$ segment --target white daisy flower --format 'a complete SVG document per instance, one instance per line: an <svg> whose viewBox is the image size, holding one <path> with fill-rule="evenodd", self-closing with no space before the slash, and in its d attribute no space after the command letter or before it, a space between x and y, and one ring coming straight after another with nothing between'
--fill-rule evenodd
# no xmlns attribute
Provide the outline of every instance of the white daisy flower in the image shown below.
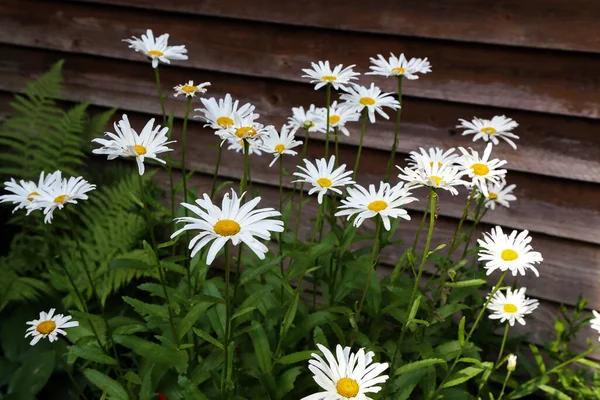
<svg viewBox="0 0 600 400"><path fill-rule="evenodd" d="M244 153L244 144L242 140L235 138L228 138L227 141L228 145L227 150L233 150L237 153ZM262 146L260 142L252 141L248 141L248 155L253 155L262 156Z"/></svg>
<svg viewBox="0 0 600 400"><path fill-rule="evenodd" d="M255 121L255 116L251 114L243 119L237 112L234 116L234 124L226 128L220 129L215 132L223 141L228 139L237 140L246 140L249 142L256 142L257 148L262 142L262 138L268 135L271 131L275 129L272 125L265 126Z"/></svg>
<svg viewBox="0 0 600 400"><path fill-rule="evenodd" d="M481 158L476 150L470 149L470 153L465 149L459 146L459 149L463 155L463 156L457 159L457 163L463 167L472 181L472 185L478 186L486 198L488 196L487 183L499 183L504 179L507 171L504 169L497 169L501 166L507 163L506 160L492 159L490 161L490 157L493 145L489 143L486 148Z"/></svg>
<svg viewBox="0 0 600 400"><path fill-rule="evenodd" d="M62 209L67 203L77 204L77 200L87 200L88 197L86 193L96 189L96 185L90 183L81 177L76 177L62 178L60 170L54 173L56 179L50 184L42 188L38 188L39 195L35 196L28 208L28 215L32 210L42 209L45 216L44 222L49 223L52 221L54 209Z"/></svg>
<svg viewBox="0 0 600 400"><path fill-rule="evenodd" d="M590 320L591 328L599 332L600 334L600 313L594 310L592 310L593 316L595 317Z"/></svg>
<svg viewBox="0 0 600 400"><path fill-rule="evenodd" d="M314 104L311 104L307 111L301 106L292 108L293 117L288 117L288 125L296 129L307 129L311 132L316 132L322 129L321 127L324 123L324 117L322 117L322 111L326 109L317 108Z"/></svg>
<svg viewBox="0 0 600 400"><path fill-rule="evenodd" d="M39 191L44 190L47 186L52 184L60 175L60 171L57 171L52 174L45 175L45 172L41 172L37 185L34 181L27 181L21 180L17 183L14 178L4 183L6 191L14 193L0 196L0 203L11 202L16 206L13 211L14 212L20 209L29 207L35 198L40 195Z"/></svg>
<svg viewBox="0 0 600 400"><path fill-rule="evenodd" d="M302 76L311 79L310 83L316 83L315 90L316 90L330 83L336 91L340 88L344 89L348 84L352 84L351 80L357 80L360 73L354 72L352 68L356 65L351 65L345 68L340 64L336 66L333 70L330 67L329 61L320 61L317 63L311 63L311 69L303 69L303 72L307 74Z"/></svg>
<svg viewBox="0 0 600 400"><path fill-rule="evenodd" d="M434 163L440 166L454 166L454 165L459 155L453 154L456 149L452 148L446 151L438 147L430 148L428 151L421 147L418 152L416 151L411 151L407 160L409 162L409 166L414 168L419 167L425 164L433 165Z"/></svg>
<svg viewBox="0 0 600 400"><path fill-rule="evenodd" d="M209 82L205 82L195 86L193 80L189 80L187 84L181 84L174 87L175 92L174 96L176 97L180 94L184 94L187 97L195 97L195 95L199 93L202 94L206 93L207 91L206 87L210 86L212 84Z"/></svg>
<svg viewBox="0 0 600 400"><path fill-rule="evenodd" d="M335 160L335 156L332 155L327 163L326 158L316 159L316 166L306 159L304 159L305 167L297 166L303 172L294 172L293 175L301 179L291 182L294 183L308 183L313 185L309 192L309 196L318 191L318 203L321 204L324 196L327 192L332 191L341 195L342 191L337 188L342 187L355 183L350 177L353 171L345 171L346 165L344 164L334 170Z"/></svg>
<svg viewBox="0 0 600 400"><path fill-rule="evenodd" d="M428 187L434 190L439 189L443 189L448 191L453 195L457 195L458 191L454 186L468 186L470 183L461 179L465 173L461 168L449 165L444 165L440 166L439 163L431 163L428 158L422 158L421 166L413 167L407 167L403 168L396 166L401 172L397 177L407 182L407 188L420 187Z"/></svg>
<svg viewBox="0 0 600 400"><path fill-rule="evenodd" d="M293 129L284 124L279 133L274 129L262 139L262 145L259 147L266 152L275 155L269 166L270 167L284 154L293 155L291 156L297 155L297 152L292 150L294 148L301 145L302 141L295 140L296 129Z"/></svg>
<svg viewBox="0 0 600 400"><path fill-rule="evenodd" d="M512 372L516 369L517 363L517 356L513 354L509 354L508 358L507 359L507 370L511 372Z"/></svg>
<svg viewBox="0 0 600 400"><path fill-rule="evenodd" d="M317 354L312 354L313 359L309 360L309 370L314 374L313 379L324 391L307 396L300 400L340 400L344 399L363 400L372 399L367 394L372 393L377 393L382 389L379 385L384 383L390 378L386 375L381 375L388 367L388 363L373 363L374 352L366 352L362 348L356 353L351 353L350 347L343 348L338 344L336 348L336 356L325 347L318 343L319 350L323 353L325 360Z"/></svg>
<svg viewBox="0 0 600 400"><path fill-rule="evenodd" d="M386 77L393 76L403 76L411 80L419 79L418 73L424 74L430 72L431 72L431 65L427 59L413 58L407 61L407 60L403 53L398 57L394 56L391 52L388 61L379 53L377 59L371 57L370 60L372 64L369 68L373 71L365 73L371 75L381 75Z"/></svg>
<svg viewBox="0 0 600 400"><path fill-rule="evenodd" d="M214 129L226 129L234 124L234 116L238 114L241 119L251 116L255 119L259 117L259 114L253 114L255 107L249 103L239 106L239 102L237 99L234 103L230 94L226 94L224 98L217 101L214 97L209 99L202 98L200 99L204 106L204 108L200 108L193 110L203 114L203 116L194 116L203 118L208 123L204 126L209 126Z"/></svg>
<svg viewBox="0 0 600 400"><path fill-rule="evenodd" d="M463 119L458 120L462 123L456 127L466 129L462 134L463 136L471 134L474 134L473 141L480 139L486 141L490 141L495 145L499 144L498 138L502 138L504 140L512 147L516 150L518 146L510 139L519 139L519 137L511 132L509 132L518 127L518 123L510 118L503 115L501 116L495 116L490 120L475 117L470 122Z"/></svg>
<svg viewBox="0 0 600 400"><path fill-rule="evenodd" d="M543 261L541 253L535 252L529 244L532 239L526 230L519 233L514 229L510 235L504 234L500 226L496 226L490 233L484 233L483 240L478 238L478 243L482 250L480 250L478 260L486 262L484 267L489 275L495 270L505 271L510 270L515 277L518 273L525 276L525 270L530 269L538 276L540 275L534 265Z"/></svg>
<svg viewBox="0 0 600 400"><path fill-rule="evenodd" d="M347 189L348 193L348 197L341 200L342 205L337 208L342 211L338 211L334 216L348 216L348 219L355 215L354 226L359 227L365 219L374 217L379 215L383 222L385 229L389 231L391 229L390 218L402 218L410 221L409 213L401 207L418 199L409 196L412 194L404 187L402 182L392 187L387 183L381 182L377 191L374 185L370 185L368 190L357 184Z"/></svg>
<svg viewBox="0 0 600 400"><path fill-rule="evenodd" d="M494 211L496 204L498 204L504 207L509 208L510 206L509 202L517 200L516 196L514 196L513 191L516 185L512 184L507 186L506 181L502 181L498 183L487 183L487 191L488 195L486 197L482 192L478 185L478 191L479 195L485 197L485 207L489 208Z"/></svg>
<svg viewBox="0 0 600 400"><path fill-rule="evenodd" d="M97 138L91 141L101 144L103 147L91 151L95 154L103 154L108 155L108 161L120 157L135 157L138 166L139 174L143 175L145 170L144 161L147 158L152 159L164 164L167 163L163 160L158 158L157 155L164 152L174 151L166 146L176 141L168 141L167 133L168 127L161 128L160 124L153 128L155 119L153 118L148 121L139 135L130 125L127 115L123 114L122 120L114 124L115 133L109 132L104 133L111 139Z"/></svg>
<svg viewBox="0 0 600 400"><path fill-rule="evenodd" d="M47 337L50 342L58 341L58 334L66 335L65 329L79 326L79 322L75 321L70 321L73 316L60 314L54 315L55 309L51 308L48 313L41 311L38 319L26 322L27 325L31 325L27 330L25 337L34 336L30 343L31 347L36 344L42 339Z"/></svg>
<svg viewBox="0 0 600 400"><path fill-rule="evenodd" d="M525 297L526 288L523 287L512 292L512 289L508 288L505 295L500 289L495 293L487 307L487 308L491 313L489 317L491 319L500 319L500 323L507 321L512 327L517 320L521 325L525 325L524 316L533 312L539 305L538 300Z"/></svg>
<svg viewBox="0 0 600 400"><path fill-rule="evenodd" d="M350 135L349 130L344 126L349 122L357 122L360 118L360 112L355 111L350 108L343 107L343 104L338 104L336 100L330 105L329 122L330 131L334 131L336 128L346 136ZM325 107L319 110L319 111L323 120L322 131L326 132L326 115L327 111Z"/></svg>
<svg viewBox="0 0 600 400"><path fill-rule="evenodd" d="M189 247L192 251L191 257L211 242L213 242L208 252L206 263L210 265L217 254L230 239L235 247L243 241L262 261L269 249L254 236L264 240L269 240L272 232L283 232L284 228L281 220L272 219L272 217L280 217L281 213L271 208L255 209L262 198L257 197L242 205L241 200L245 193L238 197L233 188L231 198L227 192L223 199L221 208L213 204L209 196L205 193L202 199L196 199L196 205L184 203L180 203L200 218L184 217L175 219L176 222L184 222L188 224L171 235L171 239L185 231L199 229L200 233L190 240Z"/></svg>
<svg viewBox="0 0 600 400"><path fill-rule="evenodd" d="M366 107L368 111L369 119L371 123L376 123L375 115L375 111L384 118L389 120L389 116L383 112L382 107L388 107L395 110L401 107L399 103L390 93L384 93L372 83L370 87L356 86L347 88L345 89L347 93L340 95L340 99L346 101L340 106L355 112L361 112Z"/></svg>
<svg viewBox="0 0 600 400"><path fill-rule="evenodd" d="M148 29L145 35L141 35L141 39L134 36L130 39L122 40L130 44L128 48L132 48L136 51L144 54L151 59L153 68L157 68L159 61L165 63L170 64L171 60L188 60L187 51L184 45L172 46L167 45L169 34L164 34L155 39L152 30Z"/></svg>

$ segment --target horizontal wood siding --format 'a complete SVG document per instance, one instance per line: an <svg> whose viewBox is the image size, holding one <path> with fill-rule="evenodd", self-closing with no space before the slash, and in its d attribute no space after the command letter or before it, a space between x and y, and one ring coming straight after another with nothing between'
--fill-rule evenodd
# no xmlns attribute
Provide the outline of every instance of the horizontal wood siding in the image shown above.
<svg viewBox="0 0 600 400"><path fill-rule="evenodd" d="M590 307L600 309L600 45L597 22L600 17L600 3L578 0L519 1L447 0L433 2L376 0L368 4L354 0L325 2L257 1L228 0L195 2L185 1L114 0L58 1L6 0L0 3L0 116L6 115L11 94L23 90L25 82L37 76L60 58L65 58L65 91L61 98L67 102L90 102L101 108L117 108L128 115L135 127L160 114L152 68L143 56L130 50L122 40L150 28L157 33L170 32L172 44L186 44L191 60L160 68L165 91L190 79L213 82L208 95L220 98L230 92L235 98L255 105L263 122L281 126L295 105L324 104L324 91L317 91L300 76L311 61L328 59L335 63L354 64L364 73L368 68L368 58L380 54L405 52L410 56L430 58L434 72L405 84L404 105L397 164L404 165L408 152L423 147L483 147L481 142L473 143L455 128L458 118L485 117L503 113L519 122L518 152L505 145L495 148L494 156L508 160L508 182L517 184L518 201L509 208L488 213L478 233L499 224L508 228L531 230L534 247L545 256L539 279L529 275L518 280L532 296L542 299L542 308L524 328L536 342L548 341L558 303L574 305L580 292L591 300ZM216 136L195 119L189 125L187 167L198 171L192 183L199 193L207 190L216 159ZM393 137L394 121L383 121L368 127L358 181L366 185L382 178ZM448 242L461 212L466 194L453 197L443 193L435 243ZM252 178L267 203L276 197L277 169L268 167L268 155L251 159ZM355 123L350 137L341 136L340 158L352 166L359 137ZM400 227L399 238L411 238L425 206L423 201L407 206L414 220ZM242 155L230 155L219 171L223 179L240 179ZM185 100L168 97L167 107L175 112L174 139L180 136ZM323 155L324 136L311 135L310 158ZM382 260L392 266L403 250L397 247L386 252ZM362 83L372 80L392 93L396 87L392 81L363 77ZM285 168L292 172L298 160L285 158ZM337 18L332 18L322 7L334 7ZM586 346L582 335L577 346ZM389 273L389 266L377 272ZM422 189L415 192L423 200Z"/></svg>

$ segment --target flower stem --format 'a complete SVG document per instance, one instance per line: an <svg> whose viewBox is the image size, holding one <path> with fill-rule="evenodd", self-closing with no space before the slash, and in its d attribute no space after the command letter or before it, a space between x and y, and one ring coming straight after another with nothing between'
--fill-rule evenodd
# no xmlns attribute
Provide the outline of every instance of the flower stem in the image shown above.
<svg viewBox="0 0 600 400"><path fill-rule="evenodd" d="M339 164L339 156L338 137L339 131L337 127L335 129L334 127L335 143L335 166L337 167Z"/></svg>
<svg viewBox="0 0 600 400"><path fill-rule="evenodd" d="M222 152L223 148L222 145L219 145L217 160L212 182L211 193L210 198L211 196L211 200L213 199L215 194L217 183L218 174L221 161Z"/></svg>
<svg viewBox="0 0 600 400"><path fill-rule="evenodd" d="M146 221L151 239L152 248L155 261L159 274L159 278L167 304L167 307L169 315L169 320L172 330L173 338L176 345L179 346L179 340L174 320L173 313L166 285L166 275L163 266L161 265L158 253L158 249L153 227L152 219L146 198L142 176L138 175L139 188L140 192L140 197L143 205Z"/></svg>
<svg viewBox="0 0 600 400"><path fill-rule="evenodd" d="M422 277L426 260L428 256L435 224L435 209L437 201L437 194L435 191L431 190L429 194L429 201L428 205L429 211L429 228L425 246L418 271L409 302L409 310L411 309L415 300L417 293L420 281ZM394 371L395 363L401 351L401 346L410 321L406 321L402 328L400 336L393 359L392 358L391 370Z"/></svg>
<svg viewBox="0 0 600 400"><path fill-rule="evenodd" d="M157 67L158 68L154 68L157 87L159 99L161 107L163 121L163 125L166 126L167 122L166 117L166 113L165 109L164 98L161 87L159 68Z"/></svg>
<svg viewBox="0 0 600 400"><path fill-rule="evenodd" d="M229 295L230 283L230 273L231 265L229 247L229 243L227 242L224 247L225 259L225 296L226 318L225 332L224 349L225 350L224 357L224 367L221 384L221 390L224 398L228 398L227 391L227 382L229 371L229 352L230 330L231 306L231 300Z"/></svg>
<svg viewBox="0 0 600 400"><path fill-rule="evenodd" d="M283 153L279 157L279 208L280 212L283 212ZM285 228L284 231L279 234L279 243L278 254L282 258L280 262L280 271L283 278L284 275L284 263L282 255L283 255L283 237L285 232ZM281 298L283 302L284 288L282 284L281 291Z"/></svg>
<svg viewBox="0 0 600 400"><path fill-rule="evenodd" d="M87 400L87 397L86 397L77 381L75 379L65 359L64 358L63 354L60 353L57 344L53 346L56 354L60 360L69 378L74 385L76 390L78 394L78 398L82 398L85 400Z"/></svg>
<svg viewBox="0 0 600 400"><path fill-rule="evenodd" d="M363 112L363 120L359 145L353 173L353 180L355 180L359 165L360 158L362 150L364 138L368 116L368 110L366 106L365 105Z"/></svg>
<svg viewBox="0 0 600 400"><path fill-rule="evenodd" d="M403 75L398 75L397 80L398 78L398 102L401 104L397 111L397 117L394 136L394 140L390 157L387 167L386 182L389 182L390 178L391 170L395 160L395 156L397 151L399 129L401 120L402 110L402 83Z"/></svg>
<svg viewBox="0 0 600 400"><path fill-rule="evenodd" d="M243 140L244 152L244 164L243 177L240 183L239 192L240 190L240 196L245 192L247 187L249 174L249 144L246 139Z"/></svg>
<svg viewBox="0 0 600 400"><path fill-rule="evenodd" d="M185 155L186 149L186 144L187 128L190 109L191 107L192 97L188 97L186 107L183 124L181 147L181 163L183 183L183 190L184 192L183 199L186 204L188 201L187 179ZM186 265L188 285L190 300L193 296L193 291L191 269L188 265ZM186 257L185 256L186 263L189 259L189 248L187 244L189 243L189 231L186 231L186 241L184 249ZM188 209L184 207L184 215L188 217Z"/></svg>
<svg viewBox="0 0 600 400"><path fill-rule="evenodd" d="M507 371L506 377L505 377L501 391L500 395L499 396L498 400L500 400L503 398L506 386L510 376L512 372L513 371Z"/></svg>
<svg viewBox="0 0 600 400"><path fill-rule="evenodd" d="M330 112L331 92L331 85L329 82L326 86L326 135L325 154L325 158L328 159L329 157L329 137L330 119L329 121L330 116Z"/></svg>
<svg viewBox="0 0 600 400"><path fill-rule="evenodd" d="M477 205L475 213L475 219L473 223L468 232L467 237L463 251L461 259L465 258L475 229L487 213L489 208L485 208L481 214L481 209L485 203L485 198L481 197Z"/></svg>
<svg viewBox="0 0 600 400"><path fill-rule="evenodd" d="M498 356L498 357L494 366L494 369L497 369L500 365L500 361L501 361L506 342L508 334L509 328L509 323L505 324L505 328L503 337L500 350Z"/></svg>
<svg viewBox="0 0 600 400"><path fill-rule="evenodd" d="M502 283L508 271L508 270L503 272L500 278L494 287L491 293L488 297L476 319L473 325L465 338L464 344L468 343L472 336L488 306L496 292L500 289ZM437 394L447 380L451 375L459 360L462 355L465 346L463 345L460 350L457 356L456 356L452 365L447 372L445 377L438 387L436 389L432 398L435 399Z"/></svg>

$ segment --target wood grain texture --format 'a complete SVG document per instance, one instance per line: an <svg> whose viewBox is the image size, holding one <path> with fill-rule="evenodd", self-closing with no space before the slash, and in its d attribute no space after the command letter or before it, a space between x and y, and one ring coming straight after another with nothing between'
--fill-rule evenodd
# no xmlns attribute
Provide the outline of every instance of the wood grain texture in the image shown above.
<svg viewBox="0 0 600 400"><path fill-rule="evenodd" d="M516 184L519 207L508 209L499 209L487 216L488 222L518 229L524 229L568 239L574 239L599 244L600 238L598 226L600 222L600 188L596 185L537 176L511 171L508 179ZM129 115L141 127L150 116L160 112L152 84L145 84L144 70L129 69L127 77L115 78L120 63L116 62L115 75L111 74L110 64L104 63L94 69L92 63L82 65L76 60L68 59L65 65L66 90L63 97L71 101L90 101L99 105L116 106L128 112L141 111L147 115ZM203 171L210 171L216 160L216 155L210 147L217 141L211 130L202 128L198 120L192 120L189 130L188 148L188 167ZM20 90L23 86L28 71L37 71L42 61L33 56L27 58L33 65L4 66L0 60L0 88L6 90ZM380 161L387 157L388 152L377 149L365 148L358 181L364 184L376 182L385 175L385 162ZM254 89L264 94L264 98L256 103L253 98L241 98L256 104L265 121L273 119L282 124L289 108L281 104L293 88L272 93L280 97L276 105L270 105L268 86L255 85ZM460 217L464 203L464 197L445 196L443 215ZM253 178L266 183L276 181L277 170L267 167L268 161L262 159L255 170ZM352 135L349 140L343 140L341 159L351 167L354 162L354 154L357 135ZM310 157L320 157L323 153L323 135L315 136L318 141L312 140ZM241 158L234 161L231 168L225 166L220 173L230 176L241 169ZM414 148L429 144L418 137L402 144L401 151L408 151L411 141ZM184 108L180 100L173 99L168 102L168 108L176 110L180 116ZM232 93L245 92L244 86L229 82ZM288 159L285 167L292 171L299 160ZM512 158L520 154L506 147L509 151L506 156L512 166ZM468 138L458 136L453 144L468 144ZM210 93L219 97L225 93L213 93L220 85L214 81ZM177 121L174 137L178 138L181 131L181 121ZM399 153L397 163L404 166L406 154ZM178 82L167 73L162 82ZM372 139L370 130L365 144L371 147ZM82 76L74 75L75 71L87 71ZM392 130L392 129L379 131L389 136ZM10 48L3 53L13 55ZM415 137L410 133L406 138ZM430 145L440 145L433 141ZM420 209L420 205L410 207ZM21 60L26 57L14 57ZM305 87L296 85L300 89Z"/></svg>
<svg viewBox="0 0 600 400"><path fill-rule="evenodd" d="M540 299L540 306L533 314L526 316L527 324L523 326L517 326L511 330L511 335L520 334L527 335L532 342L540 344L548 344L554 337L554 320L558 314L558 308L555 295L559 293L569 300L559 300L565 304L575 304L577 293L567 294L569 285L574 284L579 286L580 282L573 282L582 271L578 269L569 271L569 267L553 264L549 260L554 259L558 252L568 250L567 248L555 249L553 243L548 244L542 236L534 236L533 243L535 249L540 251L544 254L545 260L543 265L540 269L540 278L531 275L517 278L518 287L528 287L527 296ZM391 273L391 269L404 249L400 247L389 247L381 256L382 265L377 269L377 274L381 279ZM444 218L438 218L433 239L433 246L442 243L447 243L455 228L455 222ZM260 184L254 184L254 188L261 196L260 207L278 207L279 195L278 189ZM582 351L587 349L586 339L590 338L594 342L598 336L597 332L591 329L588 325L582 329L572 344L572 351ZM415 215L411 221L402 222L397 233L398 238L407 238L411 241L418 226L420 215ZM208 175L199 174L192 177L189 185L200 193L210 191L212 177ZM317 212L317 204L314 198L303 210L303 220L314 220ZM591 300L589 306L596 309L600 304L600 298L594 289L586 293ZM168 178L165 172L159 171L155 181L167 189ZM306 238L310 237L312 226L304 223L301 227L300 236ZM361 227L362 231L374 231L374 226L369 219ZM500 275L496 272L490 276L489 281L491 286ZM600 350L592 354L592 358L600 359ZM596 247L594 257L600 257L600 250ZM238 182L234 181L232 185L233 189L237 190ZM507 282L511 284L516 281L511 277ZM427 266L428 273L433 270L433 266ZM597 276L591 277L587 279L598 280ZM424 279L428 279L431 275L425 274ZM483 230L490 229L485 224ZM222 192L216 197L220 198L224 192Z"/></svg>
<svg viewBox="0 0 600 400"><path fill-rule="evenodd" d="M501 0L491 3L479 0L442 0L434 1L404 0L400 2L392 0L377 0L366 3L356 0L331 0L326 3L315 1L286 1L256 0L250 3L243 0L200 1L172 0L165 2L144 0L76 0L92 3L102 3L165 11L175 11L183 13L303 26L417 37L528 47L583 51L600 53L600 37L595 26L600 16L600 2L578 0L567 2L560 0L535 0L531 1Z"/></svg>
<svg viewBox="0 0 600 400"><path fill-rule="evenodd" d="M333 63L358 64L358 70L366 71L369 57L392 50L430 59L435 72L416 83L406 84L405 94L416 97L594 118L600 118L600 103L597 95L600 90L600 55L571 53L566 57L560 52L414 39L398 41L396 37L261 23L124 8L115 10L112 6L67 3L54 1L6 0L0 4L0 42L142 61L143 56L132 51L121 40L132 35L139 35L151 27L156 33L169 31L173 43L186 45L192 58L177 65L236 74L304 82L301 69L309 66L311 61L329 58ZM396 83L373 78L384 90L393 91ZM133 21L143 21L139 26Z"/></svg>

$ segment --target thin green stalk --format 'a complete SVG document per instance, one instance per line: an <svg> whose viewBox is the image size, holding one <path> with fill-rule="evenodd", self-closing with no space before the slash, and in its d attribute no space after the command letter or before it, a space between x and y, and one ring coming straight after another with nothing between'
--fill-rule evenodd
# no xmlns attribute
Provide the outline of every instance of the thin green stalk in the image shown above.
<svg viewBox="0 0 600 400"><path fill-rule="evenodd" d="M323 241L322 240L324 225L324 216L326 212L329 198L328 196L324 196L323 201L323 216L319 219L320 223L319 230L319 242ZM313 311L316 310L316 297L318 282L318 270L315 270L313 274Z"/></svg>
<svg viewBox="0 0 600 400"><path fill-rule="evenodd" d="M360 301L358 306L355 320L358 325L360 321L361 312L363 307L370 281L370 276L372 272L376 269L376 265L378 257L378 253L380 242L381 225L382 225L381 217L378 217L376 223L376 230L374 242L373 247L371 254L370 265L367 274ZM354 340L355 334L353 334L353 339L350 346L353 344Z"/></svg>
<svg viewBox="0 0 600 400"><path fill-rule="evenodd" d="M154 258L159 274L159 278L167 304L170 325L171 325L173 337L176 345L179 346L179 341L172 310L171 304L166 285L166 275L163 267L160 262L157 243L155 236L150 211L145 196L144 184L141 175L138 175L138 180L141 200L143 205L146 221L150 235Z"/></svg>
<svg viewBox="0 0 600 400"><path fill-rule="evenodd" d="M244 148L244 164L243 177L240 183L239 192L240 190L240 196L245 192L247 187L249 175L249 143L244 138L243 142Z"/></svg>
<svg viewBox="0 0 600 400"><path fill-rule="evenodd" d="M339 131L337 127L334 128L335 142L335 166L337 167L339 164L339 156L338 137Z"/></svg>
<svg viewBox="0 0 600 400"><path fill-rule="evenodd" d="M507 373L503 383L502 389L500 394L498 400L500 400L503 398L506 386L510 376L512 372L513 371L507 371Z"/></svg>
<svg viewBox="0 0 600 400"><path fill-rule="evenodd" d="M368 110L366 106L365 106L363 110L363 122L362 124L360 140L355 163L353 175L353 180L355 180L359 165L360 158L362 150L367 121L368 121Z"/></svg>
<svg viewBox="0 0 600 400"><path fill-rule="evenodd" d="M226 314L225 337L224 347L225 351L224 358L224 369L222 377L221 386L222 395L226 400L228 397L227 381L229 372L229 352L230 330L231 306L231 300L229 295L230 283L230 268L231 264L230 260L229 243L227 242L224 247L225 251L225 257L226 261L225 268L225 298Z"/></svg>
<svg viewBox="0 0 600 400"><path fill-rule="evenodd" d="M216 165L213 177L211 192L211 196L210 194L211 199L213 199L216 191L218 174L221 161L222 152L223 148L220 144L219 147Z"/></svg>
<svg viewBox="0 0 600 400"><path fill-rule="evenodd" d="M391 170L394 164L396 152L397 152L398 140L399 129L401 120L402 110L402 83L403 75L400 75L397 77L398 81L398 102L400 103L400 107L397 111L397 117L394 136L394 140L391 153L390 158L387 165L386 182L389 182L390 178Z"/></svg>
<svg viewBox="0 0 600 400"><path fill-rule="evenodd" d="M74 385L76 390L78 394L78 398L82 398L85 400L87 400L87 397L86 397L77 381L75 379L63 355L59 352L58 347L57 345L53 345L56 354L60 360L69 378Z"/></svg>
<svg viewBox="0 0 600 400"><path fill-rule="evenodd" d="M469 342L483 315L488 306L496 292L500 289L502 283L508 271L504 271L488 297L470 330L465 339L465 344ZM436 389L432 398L435 399L437 394L447 380L451 375L459 360L462 355L465 346L462 346L452 365L447 372L445 377Z"/></svg>
<svg viewBox="0 0 600 400"><path fill-rule="evenodd" d="M429 228L425 246L418 271L409 302L409 309L411 309L415 300L421 278L423 274L425 263L427 259L434 229L435 223L435 209L437 201L437 193L431 189L429 196L429 202L428 206L429 210ZM408 320L403 326L394 356L392 360L391 371L393 371L395 367L395 363L401 351L401 346L407 329L409 324Z"/></svg>
<svg viewBox="0 0 600 400"><path fill-rule="evenodd" d="M329 157L329 138L330 118L331 88L331 84L327 82L326 89L326 137L325 158L328 159Z"/></svg>
<svg viewBox="0 0 600 400"><path fill-rule="evenodd" d="M485 198L482 197L479 201L475 213L475 219L473 223L468 232L467 237L463 251L461 259L465 258L475 229L485 216L488 212L488 208L485 208L481 214L481 209L485 202Z"/></svg>
<svg viewBox="0 0 600 400"><path fill-rule="evenodd" d="M300 200L299 204L295 223L294 236L294 240L293 251L295 251L298 235L300 223L300 219L302 211L303 205L303 195L304 181L300 185ZM305 128L305 138L301 155L301 160L305 160L306 156L309 139L309 128ZM294 185L294 190L292 198L292 204L293 204L295 193L296 188L298 183L296 182ZM292 262L290 259L290 264Z"/></svg>
<svg viewBox="0 0 600 400"><path fill-rule="evenodd" d="M188 201L187 179L186 166L186 161L185 157L186 151L186 144L187 128L190 109L191 107L192 97L188 97L186 107L183 124L181 144L181 163L183 183L183 189L184 193L183 198L186 204ZM189 295L191 299L193 296L193 291L191 269L188 265L186 265L188 285ZM185 260L188 261L189 257L189 249L187 244L189 243L189 231L186 231L185 237L186 237L185 249L184 249L186 256ZM188 209L184 207L184 215L188 217Z"/></svg>
<svg viewBox="0 0 600 400"><path fill-rule="evenodd" d="M161 87L159 68L157 67L158 68L154 68L157 87L159 99L161 107L163 122L163 126L166 126L167 122L166 115L164 100L164 98Z"/></svg>
<svg viewBox="0 0 600 400"><path fill-rule="evenodd" d="M494 370L498 368L500 364L508 335L509 327L509 323L505 324L505 328L503 338L497 360L496 361L494 366Z"/></svg>
<svg viewBox="0 0 600 400"><path fill-rule="evenodd" d="M283 153L279 157L279 208L280 212L283 212ZM279 235L279 243L278 253L280 257L283 255L283 237L285 232L281 232ZM282 276L284 276L284 262L282 257L280 264L280 271ZM284 292L284 288L282 284L281 291L281 298L283 301Z"/></svg>
<svg viewBox="0 0 600 400"><path fill-rule="evenodd" d="M425 224L426 219L429 213L428 209L425 209L425 211L418 228L416 234L413 244L411 248L413 255L415 254L422 230ZM414 267L412 269L414 275L414 272L415 274Z"/></svg>

